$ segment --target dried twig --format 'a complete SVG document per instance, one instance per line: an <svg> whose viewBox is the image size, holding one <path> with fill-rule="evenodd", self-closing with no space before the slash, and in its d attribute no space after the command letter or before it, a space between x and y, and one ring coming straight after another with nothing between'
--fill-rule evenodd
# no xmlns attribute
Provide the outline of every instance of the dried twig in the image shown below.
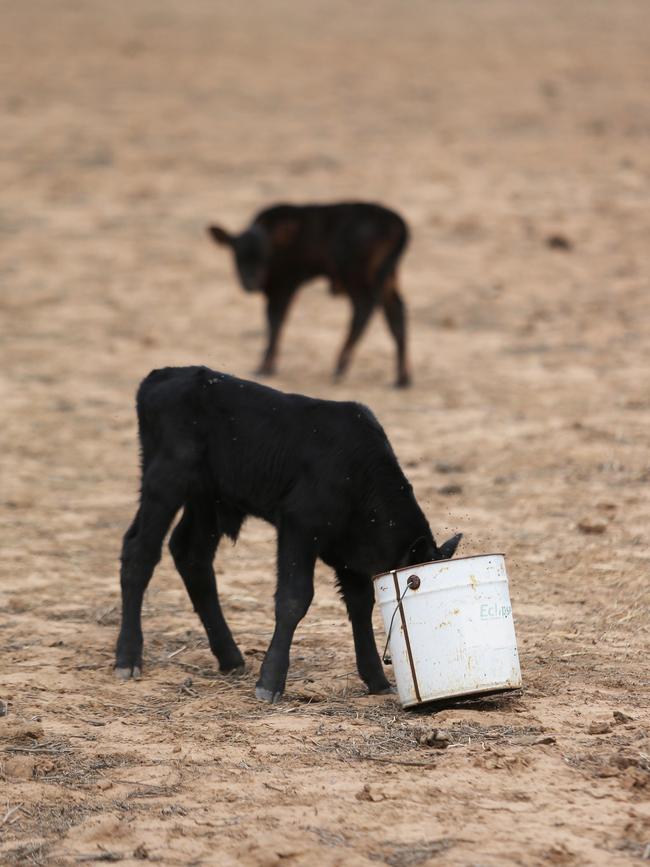
<svg viewBox="0 0 650 867"><path fill-rule="evenodd" d="M4 752L36 754L45 754L56 755L72 753L75 751L71 748L54 744L45 744L34 747L26 747L8 746L4 748Z"/></svg>
<svg viewBox="0 0 650 867"><path fill-rule="evenodd" d="M366 760L389 764L393 764L430 769L436 768L436 764L432 762L422 762L405 760L401 760L384 757L360 754L356 758L361 761Z"/></svg>
<svg viewBox="0 0 650 867"><path fill-rule="evenodd" d="M0 821L0 827L7 823L10 818L17 812L22 809L22 804L20 804L10 809L9 809L2 819Z"/></svg>
<svg viewBox="0 0 650 867"><path fill-rule="evenodd" d="M105 852L94 853L83 855L79 855L74 859L78 862L115 862L123 860L125 856L123 854L109 851L103 851Z"/></svg>

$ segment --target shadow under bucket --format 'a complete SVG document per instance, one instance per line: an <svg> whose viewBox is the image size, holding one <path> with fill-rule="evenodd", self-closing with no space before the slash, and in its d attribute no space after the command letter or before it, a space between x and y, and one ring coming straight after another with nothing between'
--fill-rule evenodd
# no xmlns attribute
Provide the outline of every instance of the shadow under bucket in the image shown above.
<svg viewBox="0 0 650 867"><path fill-rule="evenodd" d="M504 554L488 554L431 562L395 570L374 577L375 595L381 610L400 701L404 708L442 699L507 691L521 688L522 683Z"/></svg>

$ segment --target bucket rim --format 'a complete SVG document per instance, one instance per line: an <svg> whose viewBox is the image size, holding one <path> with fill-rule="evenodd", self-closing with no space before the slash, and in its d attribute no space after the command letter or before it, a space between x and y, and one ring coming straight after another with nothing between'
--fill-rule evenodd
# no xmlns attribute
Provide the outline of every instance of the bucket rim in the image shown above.
<svg viewBox="0 0 650 867"><path fill-rule="evenodd" d="M402 704L402 709L406 709L419 708L428 705L439 703L460 701L465 698L472 700L478 698L487 697L510 692L517 692L523 690L523 683L520 676L520 685L500 685L479 687L473 690L448 694L447 695L424 699L420 701L406 704Z"/></svg>
<svg viewBox="0 0 650 867"><path fill-rule="evenodd" d="M375 574L372 579L374 581L378 579L394 573L399 573L408 570L414 570L426 566L435 564L435 565L472 559L475 560L490 557L506 557L505 553L501 552L472 555L466 555L462 557L454 557L431 561L426 561L422 563L400 567Z"/></svg>

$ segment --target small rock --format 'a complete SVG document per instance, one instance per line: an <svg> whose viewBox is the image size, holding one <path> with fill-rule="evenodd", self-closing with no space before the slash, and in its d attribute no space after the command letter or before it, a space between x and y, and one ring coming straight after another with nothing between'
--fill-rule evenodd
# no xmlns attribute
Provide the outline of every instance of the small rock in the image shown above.
<svg viewBox="0 0 650 867"><path fill-rule="evenodd" d="M450 484L439 488L438 492L442 495L446 496L455 495L461 494L463 490L462 486L458 484Z"/></svg>
<svg viewBox="0 0 650 867"><path fill-rule="evenodd" d="M420 735L418 742L420 746L427 746L439 749L445 749L451 742L451 737L446 731L439 729L434 729L430 732Z"/></svg>
<svg viewBox="0 0 650 867"><path fill-rule="evenodd" d="M613 713L613 717L617 725L618 724L622 724L632 722L634 718L616 709Z"/></svg>
<svg viewBox="0 0 650 867"><path fill-rule="evenodd" d="M372 801L372 797L370 791L369 785L365 784L361 790L357 792L355 796L356 800L363 801Z"/></svg>
<svg viewBox="0 0 650 867"><path fill-rule="evenodd" d="M591 722L588 728L588 733L592 735L606 734L609 733L611 729L609 721L596 721Z"/></svg>
<svg viewBox="0 0 650 867"><path fill-rule="evenodd" d="M519 745L529 746L538 745L550 745L556 743L556 737L552 735L526 734L514 738L514 742Z"/></svg>
<svg viewBox="0 0 650 867"><path fill-rule="evenodd" d="M110 780L106 779L101 779L97 784L97 788L102 791L108 790L108 789L112 788L113 784Z"/></svg>
<svg viewBox="0 0 650 867"><path fill-rule="evenodd" d="M621 771L617 767L610 765L599 768L595 773L596 776L603 779L617 777Z"/></svg>
<svg viewBox="0 0 650 867"><path fill-rule="evenodd" d="M554 233L546 237L545 241L546 245L551 249L566 251L569 251L573 249L573 244L566 236L559 233Z"/></svg>
<svg viewBox="0 0 650 867"><path fill-rule="evenodd" d="M463 466L459 464L450 463L446 462L437 462L435 465L436 472L444 474L459 473L465 472Z"/></svg>
<svg viewBox="0 0 650 867"><path fill-rule="evenodd" d="M582 533L590 535L599 535L605 533L607 526L604 522L584 520L578 523L577 526Z"/></svg>
<svg viewBox="0 0 650 867"><path fill-rule="evenodd" d="M635 751L627 751L621 750L611 758L611 762L618 768L625 771L628 768L643 768L645 761L641 754Z"/></svg>
<svg viewBox="0 0 650 867"><path fill-rule="evenodd" d="M6 701L2 700L0 700L0 717L3 717L7 715L8 711L8 705Z"/></svg>
<svg viewBox="0 0 650 867"><path fill-rule="evenodd" d="M372 793L369 784L365 784L361 790L355 795L356 800L362 801L373 802L378 802L384 799L380 796Z"/></svg>
<svg viewBox="0 0 650 867"><path fill-rule="evenodd" d="M133 853L133 857L138 860L148 860L149 856L148 850L146 848L144 844L139 844L135 849Z"/></svg>

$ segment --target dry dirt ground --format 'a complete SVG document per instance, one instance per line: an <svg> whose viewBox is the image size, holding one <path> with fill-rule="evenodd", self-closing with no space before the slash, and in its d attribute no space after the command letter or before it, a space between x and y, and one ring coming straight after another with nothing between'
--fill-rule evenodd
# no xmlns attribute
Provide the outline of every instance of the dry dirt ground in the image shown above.
<svg viewBox="0 0 650 867"><path fill-rule="evenodd" d="M9 712L0 722L0 863L35 865L153 861L167 865L625 865L650 857L649 593L650 267L650 9L645 0L547 2L448 0L227 3L210 0L147 0L113 5L94 0L27 0L1 3L0 62L0 393L1 399L0 694ZM349 311L319 283L305 289L290 317L277 384L282 389L365 401L380 416L437 534L464 531L463 553L506 551L525 685L521 695L419 713L403 712L394 697L368 697L355 674L350 629L327 569L318 568L316 601L296 637L286 700L272 708L255 702L252 687L272 626L274 535L270 527L251 520L236 549L225 543L217 556L224 607L250 666L242 680L221 678L167 553L155 575L145 605L146 677L118 684L110 672L118 622L117 553L136 501L138 465L133 397L138 381L153 367L197 362L249 376L263 345L261 302L236 288L229 260L203 234L211 219L237 227L272 200L330 200L345 197L381 199L405 213L414 232L402 279L410 303L415 386L409 393L392 390L392 350L381 318L372 324L345 384L333 386L329 376ZM419 744L437 727L452 741L443 751ZM570 249L548 246L552 234L567 239Z"/></svg>

